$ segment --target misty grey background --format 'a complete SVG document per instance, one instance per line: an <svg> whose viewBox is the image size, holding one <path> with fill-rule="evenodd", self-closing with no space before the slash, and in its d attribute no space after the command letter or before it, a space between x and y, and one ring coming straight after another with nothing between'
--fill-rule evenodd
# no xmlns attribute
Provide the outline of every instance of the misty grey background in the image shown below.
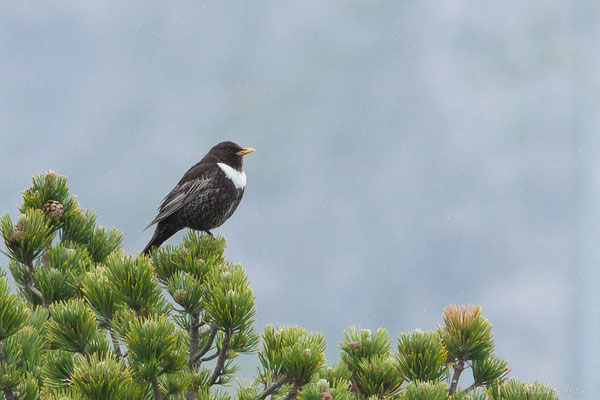
<svg viewBox="0 0 600 400"><path fill-rule="evenodd" d="M326 333L328 361L337 361L342 332L350 325L387 328L394 339L403 331L436 329L444 305L478 303L494 326L498 354L508 359L514 378L545 381L557 388L562 398L597 399L599 367L598 304L600 146L598 142L599 57L598 52L600 9L597 1L508 0L484 2L382 1L132 2L3 2L0 6L0 211L16 216L21 191L29 186L31 175L52 169L69 176L70 187L84 207L96 210L101 224L118 227L124 234L125 251L140 251L153 233L144 229L161 201L187 169L217 142L229 139L258 150L246 158L247 189L239 209L225 225L214 232L228 237L228 257L243 264L256 292L258 330L268 323L296 324ZM251 376L253 358L248 356L244 373Z"/></svg>

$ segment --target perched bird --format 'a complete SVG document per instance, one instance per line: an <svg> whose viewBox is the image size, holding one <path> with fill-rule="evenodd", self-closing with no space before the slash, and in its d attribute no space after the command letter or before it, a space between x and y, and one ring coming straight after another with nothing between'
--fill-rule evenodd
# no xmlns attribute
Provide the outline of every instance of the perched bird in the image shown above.
<svg viewBox="0 0 600 400"><path fill-rule="evenodd" d="M187 227L196 230L203 231L212 236L211 230L222 225L233 213L237 207L243 195L246 183L246 176L243 170L243 156L254 151L254 148L243 148L234 142L226 141L216 145L196 164L187 171L176 186L163 200L159 207L159 213L147 227L157 224L153 237L143 250L144 255L149 253L153 247L158 247L165 241L180 230Z"/></svg>

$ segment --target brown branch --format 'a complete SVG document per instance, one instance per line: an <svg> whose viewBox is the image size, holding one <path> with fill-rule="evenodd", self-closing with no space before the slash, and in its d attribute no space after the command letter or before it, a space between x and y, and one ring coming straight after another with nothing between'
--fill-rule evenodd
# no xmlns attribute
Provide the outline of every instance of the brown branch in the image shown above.
<svg viewBox="0 0 600 400"><path fill-rule="evenodd" d="M117 359L122 359L123 357L120 346L110 319L111 318L107 318L106 322L107 328L110 334L112 342L115 352Z"/></svg>
<svg viewBox="0 0 600 400"><path fill-rule="evenodd" d="M199 328L205 325L205 322L200 321L198 322L197 323L192 325L193 327L198 328Z"/></svg>
<svg viewBox="0 0 600 400"><path fill-rule="evenodd" d="M160 390L158 382L158 380L155 376L152 380L153 399L156 400L162 400L162 396L160 394Z"/></svg>
<svg viewBox="0 0 600 400"><path fill-rule="evenodd" d="M49 248L49 246L42 252L41 259L42 265L45 269L49 269L50 267L50 260L48 252Z"/></svg>
<svg viewBox="0 0 600 400"><path fill-rule="evenodd" d="M289 381L289 378L285 374L281 379L276 382L268 388L264 390L261 394L259 398L261 400L263 400L268 396L272 394Z"/></svg>
<svg viewBox="0 0 600 400"><path fill-rule="evenodd" d="M212 360L218 357L219 353L219 351L216 351L215 353L209 356L201 358L200 361L201 362L211 361Z"/></svg>
<svg viewBox="0 0 600 400"><path fill-rule="evenodd" d="M465 394L468 393L478 387L482 385L482 383L474 382L473 384L466 389L464 391Z"/></svg>
<svg viewBox="0 0 600 400"><path fill-rule="evenodd" d="M301 387L299 384L295 383L294 384L290 389L286 395L283 399L284 400L291 400L296 398Z"/></svg>
<svg viewBox="0 0 600 400"><path fill-rule="evenodd" d="M229 348L232 334L229 332L225 332L225 334L220 351L220 354L218 358L216 366L214 370L210 382L210 386L214 385L217 380L222 373L223 368L227 357L227 353Z"/></svg>
<svg viewBox="0 0 600 400"><path fill-rule="evenodd" d="M26 283L26 288L41 299L44 307L48 307L47 306L44 301L43 298L41 291L35 287L33 281L29 280Z"/></svg>
<svg viewBox="0 0 600 400"><path fill-rule="evenodd" d="M35 285L33 281L33 264L29 263L27 264L26 264L28 271L28 273L26 277L25 286L29 291L40 298L43 307L48 308L48 306L45 302L43 296L41 292Z"/></svg>
<svg viewBox="0 0 600 400"><path fill-rule="evenodd" d="M80 352L85 356L87 360L89 360L91 356L88 350L84 347Z"/></svg>
<svg viewBox="0 0 600 400"><path fill-rule="evenodd" d="M216 327L211 327L210 330L203 333L203 338L208 331L210 335L207 342L203 348L195 355L193 359L193 363L194 365L209 351L212 346L218 330L217 329Z"/></svg>
<svg viewBox="0 0 600 400"><path fill-rule="evenodd" d="M192 314L192 322L189 328L190 341L189 348L188 367L191 372L195 364L194 360L195 356L198 351L199 334L198 329L199 331L199 314Z"/></svg>
<svg viewBox="0 0 600 400"><path fill-rule="evenodd" d="M199 339L202 339L207 336L211 334L212 334L213 331L212 328L210 329L208 329L199 334ZM198 327L200 327L204 325L202 322Z"/></svg>
<svg viewBox="0 0 600 400"><path fill-rule="evenodd" d="M459 358L453 368L454 368L454 372L448 394L451 395L455 393L456 391L459 379L462 372L465 368L465 363L463 359Z"/></svg>

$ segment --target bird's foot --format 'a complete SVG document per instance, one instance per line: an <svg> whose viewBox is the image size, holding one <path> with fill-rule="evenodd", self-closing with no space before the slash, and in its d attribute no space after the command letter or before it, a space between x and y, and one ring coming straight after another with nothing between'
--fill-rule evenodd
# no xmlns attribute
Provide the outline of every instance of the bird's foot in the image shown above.
<svg viewBox="0 0 600 400"><path fill-rule="evenodd" d="M205 232L210 238L214 239L214 236L210 231L206 230Z"/></svg>

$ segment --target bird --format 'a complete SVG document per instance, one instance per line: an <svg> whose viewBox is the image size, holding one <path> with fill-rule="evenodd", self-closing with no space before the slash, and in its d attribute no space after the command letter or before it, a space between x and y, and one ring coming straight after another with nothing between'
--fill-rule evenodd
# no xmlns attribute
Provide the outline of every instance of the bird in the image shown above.
<svg viewBox="0 0 600 400"><path fill-rule="evenodd" d="M242 198L246 184L246 175L243 169L243 157L256 150L252 148L244 148L232 141L225 141L216 145L197 163L186 172L178 183L162 201L158 210L158 214L144 230L157 223L155 231L151 239L141 254L150 254L153 248L157 248L164 242L181 229L188 228L204 232L212 238L211 230L220 226L234 213Z"/></svg>

